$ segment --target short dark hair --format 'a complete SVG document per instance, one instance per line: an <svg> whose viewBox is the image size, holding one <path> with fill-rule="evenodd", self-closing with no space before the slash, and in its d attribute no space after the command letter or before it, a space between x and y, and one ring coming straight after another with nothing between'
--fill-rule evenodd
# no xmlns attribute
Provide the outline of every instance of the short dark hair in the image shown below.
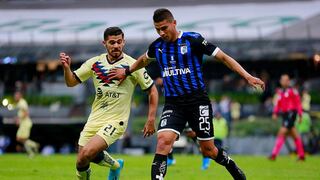
<svg viewBox="0 0 320 180"><path fill-rule="evenodd" d="M160 22L164 20L168 20L170 21L174 20L174 17L170 11L171 10L169 10L165 8L158 8L160 9L156 9L154 12L153 19L154 22Z"/></svg>
<svg viewBox="0 0 320 180"><path fill-rule="evenodd" d="M112 35L116 36L118 35L122 35L123 38L124 36L124 34L122 30L118 27L107 27L109 28L105 29L104 34L104 40L107 40L108 36L112 36Z"/></svg>

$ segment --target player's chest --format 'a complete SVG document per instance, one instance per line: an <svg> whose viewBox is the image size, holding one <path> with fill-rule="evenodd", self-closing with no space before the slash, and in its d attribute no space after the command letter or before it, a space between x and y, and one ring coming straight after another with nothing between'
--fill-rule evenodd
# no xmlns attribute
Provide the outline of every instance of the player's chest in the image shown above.
<svg viewBox="0 0 320 180"><path fill-rule="evenodd" d="M95 84L96 86L109 87L117 86L119 83L119 81L114 79L112 81L110 78L110 71L113 69L124 68L129 67L129 63L125 62L111 64L107 62L102 61L98 61L93 64L91 69L92 71L93 79L95 82Z"/></svg>
<svg viewBox="0 0 320 180"><path fill-rule="evenodd" d="M155 53L158 58L164 58L168 56L170 57L171 55L174 59L175 58L179 56L187 56L191 54L192 50L192 45L189 43L176 42L174 43L162 43L157 45L155 49Z"/></svg>
<svg viewBox="0 0 320 180"><path fill-rule="evenodd" d="M287 101L291 99L292 97L291 98L291 93L289 91L286 91L282 92L280 96L282 101Z"/></svg>

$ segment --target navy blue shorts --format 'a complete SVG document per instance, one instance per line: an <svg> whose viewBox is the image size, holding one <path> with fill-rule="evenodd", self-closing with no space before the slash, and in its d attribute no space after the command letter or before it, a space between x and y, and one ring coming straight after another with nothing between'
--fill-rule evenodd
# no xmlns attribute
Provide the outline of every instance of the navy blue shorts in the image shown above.
<svg viewBox="0 0 320 180"><path fill-rule="evenodd" d="M295 126L295 121L297 117L297 111L287 111L289 112L285 112L281 114L282 116L282 126L286 128L290 129Z"/></svg>
<svg viewBox="0 0 320 180"><path fill-rule="evenodd" d="M207 94L202 92L202 93L193 94L186 97L182 97L170 99L166 98L166 102L162 113L158 128L158 132L164 131L166 130L170 130L180 135L183 131L187 123L192 130L195 131L198 140L210 140L214 138L213 122L212 121L213 117L213 113L211 104L207 95Z"/></svg>

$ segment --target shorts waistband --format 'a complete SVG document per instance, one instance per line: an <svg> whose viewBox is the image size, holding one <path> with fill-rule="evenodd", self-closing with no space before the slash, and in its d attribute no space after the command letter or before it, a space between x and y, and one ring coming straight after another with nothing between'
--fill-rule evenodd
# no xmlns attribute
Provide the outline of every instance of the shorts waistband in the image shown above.
<svg viewBox="0 0 320 180"><path fill-rule="evenodd" d="M208 95L208 93L204 90L199 90L186 94L178 96L169 96L165 97L165 103L176 104L186 105L190 104L194 104L200 102L210 102Z"/></svg>

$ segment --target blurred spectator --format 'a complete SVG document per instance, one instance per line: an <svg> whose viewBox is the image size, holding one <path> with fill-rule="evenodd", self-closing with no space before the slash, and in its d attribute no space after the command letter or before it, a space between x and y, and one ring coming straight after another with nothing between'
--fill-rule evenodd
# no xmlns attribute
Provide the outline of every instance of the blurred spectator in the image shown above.
<svg viewBox="0 0 320 180"><path fill-rule="evenodd" d="M239 78L236 82L235 81L236 85L235 89L232 89L238 92L246 92L247 88L247 83L242 77L240 80Z"/></svg>
<svg viewBox="0 0 320 180"><path fill-rule="evenodd" d="M27 84L22 82L23 81L16 81L15 84L15 90L21 92L26 92L27 88Z"/></svg>
<svg viewBox="0 0 320 180"><path fill-rule="evenodd" d="M212 111L214 116L217 111L218 111L219 107L219 106L216 101L215 98L211 98L210 101L211 101Z"/></svg>
<svg viewBox="0 0 320 180"><path fill-rule="evenodd" d="M228 133L228 127L226 119L222 117L220 112L216 112L215 116L213 120L214 128L215 138L214 142L216 147L221 148L223 147L223 142L226 137L227 137Z"/></svg>
<svg viewBox="0 0 320 180"><path fill-rule="evenodd" d="M305 111L309 112L310 110L311 104L310 106L311 102L311 96L306 89L303 89L301 97L302 109Z"/></svg>
<svg viewBox="0 0 320 180"><path fill-rule="evenodd" d="M301 136L304 147L304 149L308 152L310 152L310 148L308 148L308 145L310 141L312 123L310 115L306 112L303 112L302 117L301 123L298 123L298 121L296 121L295 125L297 129Z"/></svg>
<svg viewBox="0 0 320 180"><path fill-rule="evenodd" d="M231 126L231 119L232 121L231 114L231 107L230 109L231 102L230 98L228 96L224 95L221 99L219 105L219 111L221 112L222 118L223 116L226 120L228 125L229 130L232 128L230 128Z"/></svg>
<svg viewBox="0 0 320 180"><path fill-rule="evenodd" d="M226 74L223 76L223 78L222 91L225 91L234 90L234 84L232 83L232 79L230 75Z"/></svg>
<svg viewBox="0 0 320 180"><path fill-rule="evenodd" d="M32 122L29 115L29 110L27 102L23 97L22 93L20 91L16 91L14 95L14 98L16 102L16 109L18 110L16 119L16 123L19 127L17 131L16 138L17 142L21 143L24 147L30 157L32 157L38 152L40 144L30 139L30 135L32 127Z"/></svg>
<svg viewBox="0 0 320 180"><path fill-rule="evenodd" d="M6 148L10 143L10 139L6 136L5 135L3 129L3 118L1 114L0 115L0 155L4 153Z"/></svg>
<svg viewBox="0 0 320 180"><path fill-rule="evenodd" d="M231 104L231 109L230 107L231 111L231 117L233 121L238 121L240 119L241 111L241 105L240 103L236 101L232 101Z"/></svg>
<svg viewBox="0 0 320 180"><path fill-rule="evenodd" d="M1 80L0 82L0 97L3 97L4 95L4 84Z"/></svg>
<svg viewBox="0 0 320 180"><path fill-rule="evenodd" d="M47 156L55 154L55 147L54 149L53 145L47 145L45 146L44 146L41 152L42 155Z"/></svg>
<svg viewBox="0 0 320 180"><path fill-rule="evenodd" d="M70 154L72 152L72 148L70 144L63 144L61 148L59 149L59 153L64 154Z"/></svg>
<svg viewBox="0 0 320 180"><path fill-rule="evenodd" d="M261 106L260 107L260 113L262 113L264 115L271 115L273 108L273 102L272 104L273 94L272 89L273 89L269 74L267 71L262 71L260 76L261 80L265 83L265 89L262 93L260 97Z"/></svg>

